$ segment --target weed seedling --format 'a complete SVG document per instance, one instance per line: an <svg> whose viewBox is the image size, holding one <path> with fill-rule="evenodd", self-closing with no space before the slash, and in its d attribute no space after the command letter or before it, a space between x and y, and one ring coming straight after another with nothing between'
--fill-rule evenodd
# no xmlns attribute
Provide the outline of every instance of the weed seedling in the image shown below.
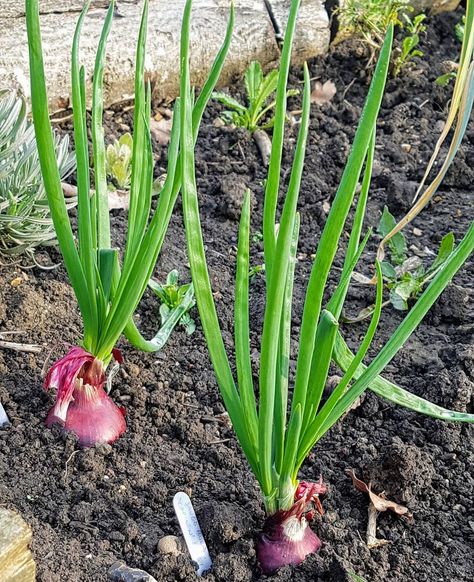
<svg viewBox="0 0 474 582"><path fill-rule="evenodd" d="M161 325L169 327L171 321L178 323L183 327L189 336L195 331L196 326L194 321L189 314L189 312L195 304L193 284L179 285L179 274L177 270L173 270L167 275L166 284L161 285L156 281L151 278L148 284L159 299L161 303L159 308L161 320Z"/></svg>
<svg viewBox="0 0 474 582"><path fill-rule="evenodd" d="M259 62L253 61L246 70L244 78L245 84L247 105L242 104L226 93L222 92L213 92L213 98L229 108L222 113L223 120L227 123L235 125L237 127L243 127L252 133L259 129L265 130L273 128L274 122L274 110L276 103L274 99L274 94L277 88L278 76L278 70L272 70L266 75L263 74L262 68ZM288 96L298 94L298 90L288 90Z"/></svg>
<svg viewBox="0 0 474 582"><path fill-rule="evenodd" d="M133 138L130 133L126 133L117 140L107 146L106 155L106 170L107 176L110 180L109 185L112 189L128 190L131 184L132 172Z"/></svg>
<svg viewBox="0 0 474 582"><path fill-rule="evenodd" d="M415 57L422 57L424 54L418 47L420 40L420 35L426 31L426 27L423 21L426 19L426 15L422 13L417 15L412 19L405 12L403 15L404 22L403 29L405 33L400 50L398 49L399 54L395 59L393 65L393 76L398 76L403 68L410 61Z"/></svg>

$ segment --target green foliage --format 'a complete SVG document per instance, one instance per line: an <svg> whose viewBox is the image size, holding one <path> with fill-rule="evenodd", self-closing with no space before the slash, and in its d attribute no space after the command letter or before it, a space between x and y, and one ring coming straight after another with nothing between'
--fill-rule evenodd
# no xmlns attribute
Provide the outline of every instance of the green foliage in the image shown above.
<svg viewBox="0 0 474 582"><path fill-rule="evenodd" d="M166 284L162 285L152 279L148 283L149 286L161 301L160 310L161 324L164 325L178 308L182 312L178 321L181 326L183 326L187 334L190 335L195 331L196 326L194 321L189 314L189 312L195 304L194 292L192 284L179 285L179 274L177 270L172 270L167 276ZM183 302L186 302L186 308L182 311ZM187 296L191 296L191 300L187 301Z"/></svg>
<svg viewBox="0 0 474 582"><path fill-rule="evenodd" d="M443 87L447 86L450 82L451 80L456 79L457 74L456 71L450 71L450 72L443 74L436 78L435 83L440 86Z"/></svg>
<svg viewBox="0 0 474 582"><path fill-rule="evenodd" d="M133 138L130 133L125 133L117 140L107 146L106 155L106 171L108 178L112 181L112 186L122 190L128 190L131 184L132 166Z"/></svg>
<svg viewBox="0 0 474 582"><path fill-rule="evenodd" d="M393 58L392 69L394 77L399 75L404 66L415 57L423 57L423 52L417 48L420 41L420 34L424 33L426 29L424 22L426 15L420 14L411 19L408 13L414 9L409 4L408 0L345 0L343 4L334 11L339 22L339 30L336 38L336 42L349 38L355 38L360 40L370 49L370 63L379 51L387 30L390 25L397 27L404 32L400 47L396 49L397 56Z"/></svg>
<svg viewBox="0 0 474 582"><path fill-rule="evenodd" d="M135 326L132 317L147 287L158 257L181 185L180 120L180 98L175 104L168 154L167 174L155 210L151 206L153 191L153 158L149 122L151 118L151 88L144 78L149 1L144 1L136 52L135 77L134 133L131 158L130 201L125 248L123 253L112 247L111 241L103 119L103 87L106 45L114 17L115 1L109 4L97 50L93 77L91 122L94 186L92 190L86 112L86 72L80 61L79 47L82 27L91 2L86 2L79 17L72 43L71 66L74 133L77 163L78 209L78 233L74 236L64 201L56 160L49 116L42 48L38 0L26 0L26 15L30 68L32 109L42 175L56 233L66 268L78 302L84 325L83 347L107 366L112 356L112 350L123 333L134 346L145 351L156 351L162 347L175 323L171 315L152 340L145 340ZM235 13L231 7L229 23L224 40L198 98L192 104L191 141L186 147L192 147L206 106L220 74L230 43ZM182 26L184 36L190 28L191 0L187 0Z"/></svg>
<svg viewBox="0 0 474 582"><path fill-rule="evenodd" d="M422 22L426 19L426 15L422 13L417 15L412 19L404 12L403 17L405 22L403 26L405 33L399 53L399 55L395 58L393 66L393 75L398 76L405 65L415 57L421 57L425 54L417 48L420 41L420 35L426 31L426 25Z"/></svg>
<svg viewBox="0 0 474 582"><path fill-rule="evenodd" d="M454 237L453 233L446 234L441 241L437 256L429 268L425 268L416 257L409 257L407 253L407 242L403 232L399 232L391 238L387 244L391 260L386 259L381 263L382 271L387 288L390 293L390 301L394 308L401 311L408 310L408 301L417 299L429 281L439 272L454 250ZM378 228L379 233L383 238L396 226L396 220L385 206Z"/></svg>
<svg viewBox="0 0 474 582"><path fill-rule="evenodd" d="M467 17L463 16L461 21L456 24L455 27L455 35L457 39L460 43L463 43L464 39L466 23L466 18Z"/></svg>
<svg viewBox="0 0 474 582"><path fill-rule="evenodd" d="M277 88L271 157L265 187L263 224L266 294L258 383L258 399L255 393L249 334L249 291L250 193L246 194L239 227L234 312L235 379L222 336L208 270L200 221L192 140L192 95L189 77L189 64L183 56L189 44L189 34L182 38L181 120L182 182L183 208L190 266L201 321L220 391L242 449L260 485L268 514L292 507L300 467L313 447L350 408L356 399L369 387L388 399L428 415L474 423L474 415L453 412L434 405L384 380L379 375L400 349L474 249L474 224L438 270L411 310L368 366L362 364L376 333L382 307L383 279L380 263L376 261L376 298L372 318L355 355L345 349L339 326L350 280L367 242L368 235L361 239L375 148L375 129L390 62L394 26L389 25L344 172L318 243L308 283L299 332L296 367L293 390L289 391L293 289L299 230L298 200L308 133L311 95L309 73L305 66L301 121L291 170L281 193L282 159L286 112L287 86L292 46L300 0L292 0L283 44ZM327 304L328 281L344 230L351 232L338 284ZM333 358L343 370L343 377L326 401L321 400ZM358 197L352 225L347 222L357 192ZM464 107L473 109L470 92Z"/></svg>
<svg viewBox="0 0 474 582"><path fill-rule="evenodd" d="M263 74L262 68L259 62L252 61L245 73L245 84L247 101L248 105L243 105L226 93L222 92L213 92L213 98L225 105L228 109L223 112L222 116L225 122L235 125L237 127L242 127L253 133L256 129L269 129L273 127L274 121L274 115L273 111L275 104L273 97L277 87L278 77L278 70L272 70L266 75ZM295 89L287 92L289 96L299 94Z"/></svg>
<svg viewBox="0 0 474 582"><path fill-rule="evenodd" d="M39 245L51 245L56 243L56 237L41 176L41 172L33 125L27 119L25 100L5 91L0 93L0 255L4 257L13 257L25 253L29 259L36 263L34 251ZM69 140L67 136L61 139L55 134L53 140L53 149L59 172L60 180L65 180L75 168L75 158L73 153L69 153ZM68 208L75 204L75 200L68 200Z"/></svg>
<svg viewBox="0 0 474 582"><path fill-rule="evenodd" d="M452 79L456 79L457 75L457 71L451 71L439 76L435 81L438 85L443 87L448 85ZM463 16L461 21L455 25L455 35L457 39L460 43L463 43L465 34L466 18L467 17Z"/></svg>
<svg viewBox="0 0 474 582"><path fill-rule="evenodd" d="M343 4L335 9L334 11L339 23L339 27L338 36L339 40L350 37L354 37L359 39L373 51L378 51L382 44L387 30L390 25L397 26L403 25L399 15L402 10L407 8L409 3L408 0L345 0Z"/></svg>

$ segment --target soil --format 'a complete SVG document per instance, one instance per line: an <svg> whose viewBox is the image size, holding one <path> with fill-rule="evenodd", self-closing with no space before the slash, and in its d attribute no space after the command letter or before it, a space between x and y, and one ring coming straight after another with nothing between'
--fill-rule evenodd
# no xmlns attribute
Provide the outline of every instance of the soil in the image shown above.
<svg viewBox="0 0 474 582"><path fill-rule="evenodd" d="M113 385L112 397L127 408L127 433L114 444L80 451L73 436L45 428L43 422L53 397L42 390L43 369L81 337L81 321L62 266L52 272L4 265L0 275L0 324L3 330L23 330L22 340L45 346L40 355L0 350L0 398L13 424L0 431L0 503L19 511L33 528L33 548L40 582L103 582L112 563L119 559L150 573L160 582L197 579L186 551L177 557L157 552L159 538L180 532L172 507L173 494L183 489L191 495L213 559L213 567L203 580L234 582L270 579L261 576L255 561L254 538L264 519L260 493L225 416L199 324L191 337L178 328L160 354L140 354L121 341L125 364ZM271 580L347 582L350 570L370 581L469 581L473 579L474 514L473 429L433 420L395 406L368 392L360 405L326 435L310 455L300 476L314 481L322 474L330 489L322 501L326 513L312 525L323 541L322 550L297 568L286 567ZM385 204L399 218L408 208L446 114L451 88L438 88L433 80L445 70L444 60L455 60L460 49L452 30L461 13L434 18L422 43L426 55L397 79L389 80L378 126L376 159L367 224L375 227ZM204 234L225 344L231 349L233 324L232 301L239 198L244 184L254 193L252 261L263 262L260 238L264 170L254 141L243 132L213 124L221 108L212 104L206 113L197 147L197 172ZM324 209L335 193L368 86L366 62L357 47L345 45L310 63L312 77L335 82L338 93L328 105L314 106L300 202L301 228L293 322L295 340L299 330L303 294L314 250L326 217ZM473 413L474 351L473 264L467 264L385 372L388 378L441 405ZM472 218L474 127L471 122L462 148L439 193L415 224L421 233L406 229L410 246L435 251L442 235L452 229L458 241ZM415 517L412 525L389 513L378 516L378 536L390 542L370 551L365 544L368 498L355 490L344 470L350 468L394 501L406 504ZM162 281L169 270L178 268L184 280L189 280L181 210L179 202L155 274ZM257 274L252 285L251 315L255 373L263 308L263 276ZM148 292L139 307L136 322L149 335L158 324L158 303ZM352 315L371 302L374 289L358 285L351 290L347 309ZM377 350L403 316L387 306L375 342ZM118 112L109 118L109 135L121 133L130 121L130 113ZM342 327L351 348L356 348L365 328L363 323ZM125 212L113 211L112 221L118 244L124 240ZM297 128L289 128L285 148L285 168L289 167ZM370 243L362 268L369 275L377 236ZM165 169L166 148L156 147L157 173ZM41 252L57 262L60 256L52 249ZM293 72L293 84L299 87L300 71ZM23 276L21 285L11 286L12 279ZM297 352L293 341L292 365ZM298 108L297 98L289 108Z"/></svg>

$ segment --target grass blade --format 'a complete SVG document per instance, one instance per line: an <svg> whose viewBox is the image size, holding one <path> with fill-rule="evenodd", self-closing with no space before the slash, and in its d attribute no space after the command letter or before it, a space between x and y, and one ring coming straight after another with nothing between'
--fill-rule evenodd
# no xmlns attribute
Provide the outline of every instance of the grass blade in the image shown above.
<svg viewBox="0 0 474 582"><path fill-rule="evenodd" d="M287 85L291 58L291 54L300 0L292 0L287 22L279 69L276 101L271 152L264 199L264 209L263 226L265 261L267 280L270 278L273 265L273 260L276 246L275 227L276 211L280 181L280 171L283 147L287 102Z"/></svg>
<svg viewBox="0 0 474 582"><path fill-rule="evenodd" d="M371 179L375 148L375 127L370 141L367 153L366 166L352 227L339 284L336 291L328 304L327 309L332 312L337 321L339 320L350 283L351 277L359 258L354 262L355 255L360 255L367 241L368 237L363 243L359 244L366 208Z"/></svg>
<svg viewBox="0 0 474 582"><path fill-rule="evenodd" d="M360 363L363 361L372 342L378 326L382 309L383 301L383 278L380 264L377 260L376 264L377 280L376 299L372 318L364 338L355 357L345 372L343 377L309 427L308 427L300 445L300 451L298 457L298 464L295 470L295 474L311 449L319 438L320 434L325 432L324 427L327 419L339 400L344 395L349 384L352 380ZM336 337L340 334L336 329ZM334 348L335 342L332 343Z"/></svg>
<svg viewBox="0 0 474 582"><path fill-rule="evenodd" d="M326 382L332 357L333 348L338 327L338 322L330 311L323 310L320 319L316 333L315 346L311 367L306 398L306 402L303 420L303 425L305 430L317 413L320 403Z"/></svg>
<svg viewBox="0 0 474 582"><path fill-rule="evenodd" d="M77 164L78 218L79 255L82 263L89 293L89 298L92 310L93 329L88 329L85 324L85 337L97 337L96 271L97 267L93 252L94 245L91 215L90 195L89 155L85 112L86 108L85 99L85 73L79 62L79 49L80 37L84 20L91 2L86 2L78 20L74 34L71 55L71 75L72 101L74 125L74 136Z"/></svg>
<svg viewBox="0 0 474 582"><path fill-rule="evenodd" d="M283 462L288 400L289 368L289 364L291 341L291 324L294 277L300 225L300 217L297 212L295 219L295 223L293 229L293 235L290 250L290 258L286 280L286 284L280 329L279 350L277 382L275 390L275 412L273 438L274 456L274 462L277 473L281 474Z"/></svg>
<svg viewBox="0 0 474 582"><path fill-rule="evenodd" d="M391 337L376 357L336 405L328 418L322 433L317 437L319 438L347 411L360 394L370 385L401 348L445 288L470 255L474 249L474 223L472 223L464 238L445 263L445 267L437 274Z"/></svg>

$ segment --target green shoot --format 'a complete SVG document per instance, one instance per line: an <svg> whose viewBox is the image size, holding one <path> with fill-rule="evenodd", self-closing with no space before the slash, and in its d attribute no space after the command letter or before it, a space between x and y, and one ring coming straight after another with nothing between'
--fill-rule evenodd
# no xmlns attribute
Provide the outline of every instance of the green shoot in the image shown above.
<svg viewBox="0 0 474 582"><path fill-rule="evenodd" d="M216 100L223 104L227 109L222 113L222 117L225 122L236 126L245 128L252 133L259 129L265 130L273 127L275 102L273 98L277 87L278 77L278 70L272 70L266 75L263 74L262 68L259 62L253 61L246 70L244 78L248 105L243 105L226 93L222 92L214 92L212 96ZM298 94L298 91L292 90L287 92L288 96Z"/></svg>
<svg viewBox="0 0 474 582"><path fill-rule="evenodd" d="M195 304L193 285L192 284L179 285L179 274L177 270L172 270L167 276L166 284L160 285L157 281L150 279L148 285L159 299L161 303L159 308L162 327L177 311L181 314L177 321L185 330L189 336L195 331L196 326L194 321L189 314L189 312Z"/></svg>
<svg viewBox="0 0 474 582"><path fill-rule="evenodd" d="M425 54L417 48L420 41L420 35L426 31L426 25L422 22L426 19L426 15L422 13L417 15L412 19L405 13L403 17L405 21L403 28L405 32L401 47L399 50L399 55L395 58L393 66L393 76L398 76L403 68L410 61L415 57L421 57Z"/></svg>
<svg viewBox="0 0 474 582"><path fill-rule="evenodd" d="M110 2L98 44L93 77L91 134L92 138L94 190L91 183L86 107L86 72L80 61L80 45L81 31L91 3L87 0L79 17L72 44L71 63L72 98L77 166L78 210L78 232L75 238L68 215L61 186L48 110L48 101L43 60L38 0L26 0L26 17L30 66L32 110L41 169L49 206L64 263L78 302L84 325L84 333L80 347L72 348L66 356L54 364L46 378L46 386L57 388L57 398L48 418L48 424L59 422L78 436L81 444L87 446L99 441L112 442L126 429L122 414L106 397L103 387L106 369L112 358L122 360L115 347L122 334L137 348L152 352L161 349L174 322L172 316L151 340L144 339L136 327L132 317L146 289L159 255L181 185L180 122L180 98L176 101L168 153L167 176L154 211L151 206L153 191L153 160L150 131L151 88L145 79L145 60L149 1L145 0L137 43L135 70L134 137L128 144L132 146L130 192L126 247L121 254L111 243L103 117L103 87L106 47L114 16L115 1ZM230 43L234 18L232 8L224 41L191 113L191 129L193 142L197 135L202 115L220 74ZM78 403L86 400L89 407L91 434L85 425L78 427L78 418L84 418L84 412L77 416ZM190 25L188 9L182 24L184 36ZM100 414L100 406L105 406L110 414Z"/></svg>
<svg viewBox="0 0 474 582"><path fill-rule="evenodd" d="M458 41L462 44L464 40L466 25L466 16L463 16L460 22L458 22L455 26L455 35Z"/></svg>
<svg viewBox="0 0 474 582"><path fill-rule="evenodd" d="M106 155L106 173L110 181L109 186L113 189L117 188L121 190L128 190L131 184L132 166L133 139L130 133L125 133L117 140L107 146Z"/></svg>

